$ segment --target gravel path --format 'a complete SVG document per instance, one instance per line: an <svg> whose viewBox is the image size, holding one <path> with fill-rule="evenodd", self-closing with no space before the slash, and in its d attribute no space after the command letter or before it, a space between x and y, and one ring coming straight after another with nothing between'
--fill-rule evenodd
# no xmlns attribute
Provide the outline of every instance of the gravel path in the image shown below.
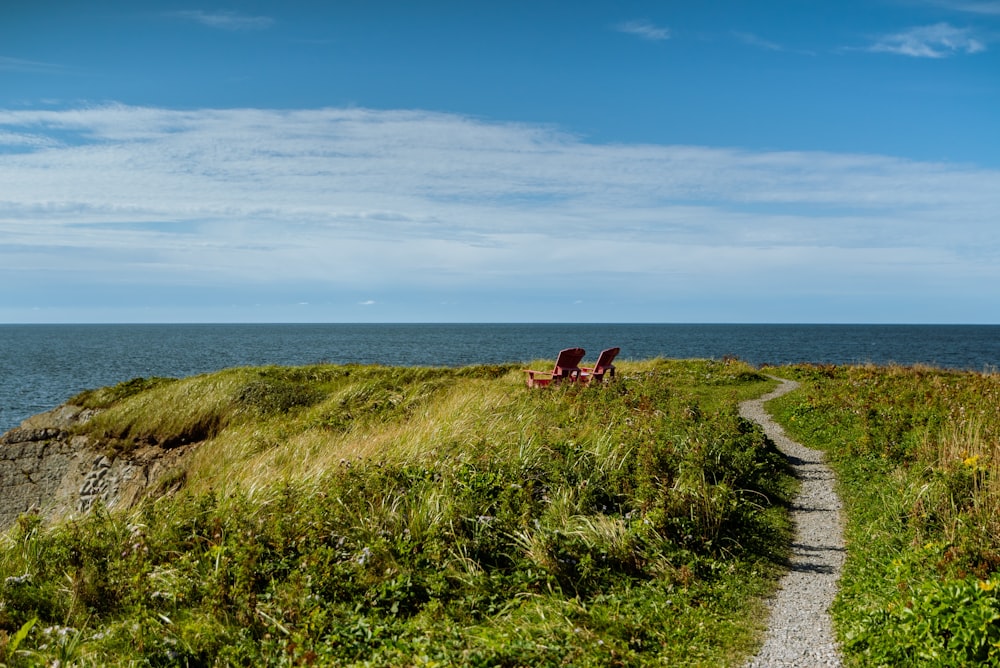
<svg viewBox="0 0 1000 668"><path fill-rule="evenodd" d="M834 489L835 478L831 470L823 463L823 453L803 446L789 439L763 408L764 402L793 390L799 384L782 379L782 384L773 392L758 399L744 402L740 405L740 415L759 423L792 465L794 473L801 482L801 490L793 502L791 514L795 529L795 534L789 572L782 579L780 589L770 603L770 616L767 636L759 654L746 664L746 668L785 667L842 666L828 609L834 598L844 559L844 544L841 527L841 503Z"/></svg>

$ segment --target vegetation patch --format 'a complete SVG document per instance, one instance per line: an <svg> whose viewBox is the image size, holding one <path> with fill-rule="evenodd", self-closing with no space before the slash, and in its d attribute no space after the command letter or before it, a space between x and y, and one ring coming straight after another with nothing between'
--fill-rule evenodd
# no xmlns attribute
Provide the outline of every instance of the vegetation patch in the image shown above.
<svg viewBox="0 0 1000 668"><path fill-rule="evenodd" d="M109 387L85 390L69 399L67 403L73 405L88 409L104 409L114 405L129 397L149 390L158 386L177 381L172 378L155 377L149 378L138 377Z"/></svg>
<svg viewBox="0 0 1000 668"><path fill-rule="evenodd" d="M102 398L102 413L81 428L94 437L114 439L121 451L145 440L167 443L198 437L203 441L171 484L182 490L123 512L97 511L66 524L46 527L26 516L0 546L0 661L97 665L740 665L752 650L764 619L762 597L772 589L788 545L787 505L792 487L784 460L758 427L738 417L737 403L773 388L773 382L739 361L653 361L620 363L615 383L527 390L518 367L398 369L362 366L232 369Z"/></svg>
<svg viewBox="0 0 1000 668"><path fill-rule="evenodd" d="M779 371L804 383L802 389L768 404L788 432L804 444L825 449L837 473L848 516L848 554L839 596L832 612L851 665L1000 665L1000 475L1000 374L961 372L918 367L839 367L797 366Z"/></svg>

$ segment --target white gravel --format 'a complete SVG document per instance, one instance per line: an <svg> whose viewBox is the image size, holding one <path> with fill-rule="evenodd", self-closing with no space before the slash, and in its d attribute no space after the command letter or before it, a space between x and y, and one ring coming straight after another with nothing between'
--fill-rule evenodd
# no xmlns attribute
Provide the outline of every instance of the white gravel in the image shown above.
<svg viewBox="0 0 1000 668"><path fill-rule="evenodd" d="M782 384L773 392L758 399L744 402L740 405L740 415L759 423L792 465L795 475L801 482L801 490L793 502L791 514L796 529L788 573L782 578L780 588L771 601L767 636L758 655L746 664L746 668L842 666L828 609L835 596L845 554L841 516L841 502L834 489L835 479L829 467L825 465L823 453L803 446L787 437L780 426L772 420L763 407L764 402L793 390L799 385L782 379Z"/></svg>

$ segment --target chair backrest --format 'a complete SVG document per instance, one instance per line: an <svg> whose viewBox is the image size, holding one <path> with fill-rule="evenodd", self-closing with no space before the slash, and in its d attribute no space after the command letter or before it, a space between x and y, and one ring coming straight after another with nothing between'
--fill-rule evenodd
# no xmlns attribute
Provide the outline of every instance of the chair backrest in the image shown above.
<svg viewBox="0 0 1000 668"><path fill-rule="evenodd" d="M614 362L621 348L609 348L606 350L602 350L593 369L587 369L588 376L584 380L594 379L600 381L604 380L604 375L606 374L613 378L615 377L615 365L611 363Z"/></svg>
<svg viewBox="0 0 1000 668"><path fill-rule="evenodd" d="M614 369L613 362L620 351L620 347L614 347L602 351L594 367L594 374L602 374L608 369Z"/></svg>
<svg viewBox="0 0 1000 668"><path fill-rule="evenodd" d="M560 351L553 372L553 377L563 378L580 375L579 363L585 355L585 350L581 348L571 348Z"/></svg>

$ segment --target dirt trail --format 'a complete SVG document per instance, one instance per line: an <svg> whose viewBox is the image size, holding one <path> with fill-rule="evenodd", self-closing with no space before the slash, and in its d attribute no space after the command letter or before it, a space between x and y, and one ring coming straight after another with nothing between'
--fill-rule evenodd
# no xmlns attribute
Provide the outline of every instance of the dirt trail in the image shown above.
<svg viewBox="0 0 1000 668"><path fill-rule="evenodd" d="M801 490L793 502L791 515L795 528L795 534L789 572L782 578L780 588L770 603L770 615L766 639L758 655L746 664L746 668L841 666L841 660L828 610L836 593L845 555L840 500L835 491L835 477L824 461L824 453L803 446L787 437L782 429L763 408L764 402L793 390L799 385L792 381L783 380L775 391L758 399L743 402L740 407L740 415L760 424L788 460L801 484Z"/></svg>

